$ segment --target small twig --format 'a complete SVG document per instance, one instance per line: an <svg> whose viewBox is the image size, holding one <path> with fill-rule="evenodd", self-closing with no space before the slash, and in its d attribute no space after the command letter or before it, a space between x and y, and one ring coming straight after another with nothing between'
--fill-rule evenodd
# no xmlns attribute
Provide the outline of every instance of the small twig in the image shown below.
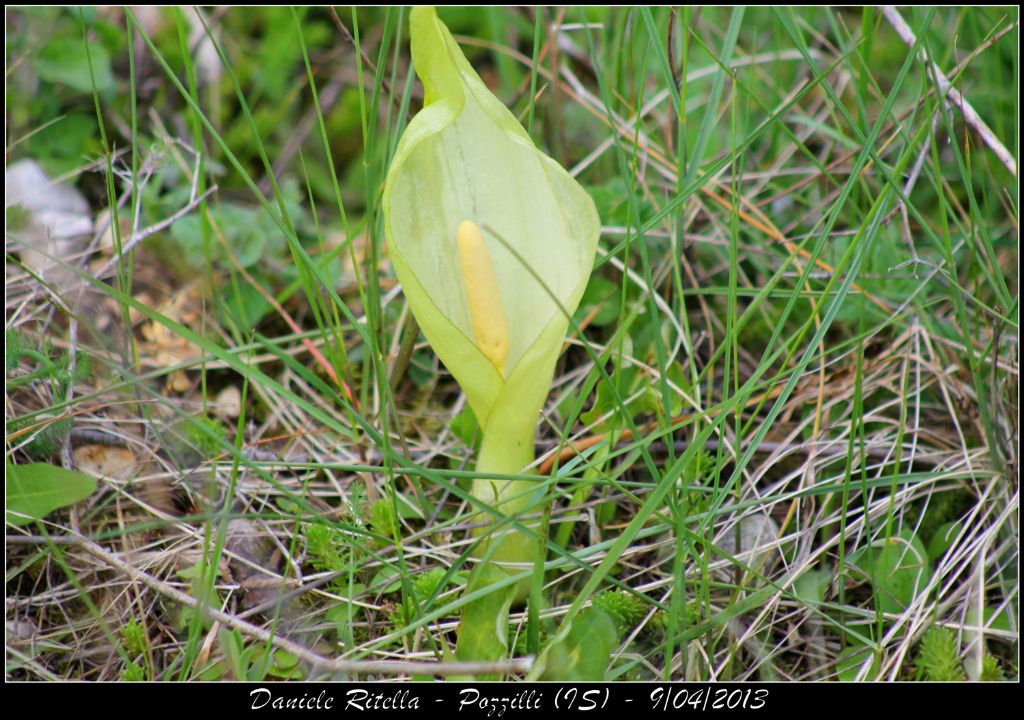
<svg viewBox="0 0 1024 720"><path fill-rule="evenodd" d="M269 642L323 671L354 674L461 675L527 673L533 665L533 657L512 659L504 662L448 662L444 663L419 661L351 660L324 657L295 642L273 634L268 631L215 608L203 604L198 600L127 563L100 546L82 537L77 545L98 559L161 594L192 609L199 609L212 619L264 642Z"/></svg>
<svg viewBox="0 0 1024 720"><path fill-rule="evenodd" d="M368 56L360 44L357 44L354 37L347 27L340 19L334 7L330 6L328 9L333 22L338 30L359 53L370 72L376 75L377 70L376 66ZM381 78L381 87L384 93L391 98L397 109L400 108L401 103L399 98L392 93L390 84L386 78Z"/></svg>
<svg viewBox="0 0 1024 720"><path fill-rule="evenodd" d="M198 197L194 197L189 203L164 220L140 231L131 238L128 243L124 244L120 254L116 255L96 274L96 278L102 278L134 247L150 236L165 229L189 213L219 189L217 185L213 185Z"/></svg>
<svg viewBox="0 0 1024 720"><path fill-rule="evenodd" d="M926 62L944 97L948 97L951 103L960 109L966 123L976 130L984 141L1015 178L1017 177L1017 167L1015 159L960 92L954 88L937 64L931 61L926 51L921 47L920 51L922 59ZM894 6L882 6L882 13L908 47L913 48L917 43L917 37Z"/></svg>

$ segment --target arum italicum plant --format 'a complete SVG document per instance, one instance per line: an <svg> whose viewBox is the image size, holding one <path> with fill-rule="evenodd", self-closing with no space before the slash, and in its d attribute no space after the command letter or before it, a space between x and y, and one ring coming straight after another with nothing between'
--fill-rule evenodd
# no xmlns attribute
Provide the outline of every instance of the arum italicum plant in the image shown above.
<svg viewBox="0 0 1024 720"><path fill-rule="evenodd" d="M494 479L485 475L521 473L534 459L534 435L571 316L577 307L591 272L600 230L600 220L591 197L560 165L537 149L514 115L487 89L432 8L414 8L411 13L411 50L415 70L424 87L424 107L410 122L399 143L388 174L383 199L389 254L411 309L436 354L459 383L484 432L471 495L498 513L479 513L491 521L473 555L480 559L466 592L472 592L531 568L541 548L536 539L497 519L514 516L526 509L540 511L531 481ZM526 592L528 581L485 596L464 606L456 654L463 659L493 659L506 653L507 614L512 603Z"/></svg>

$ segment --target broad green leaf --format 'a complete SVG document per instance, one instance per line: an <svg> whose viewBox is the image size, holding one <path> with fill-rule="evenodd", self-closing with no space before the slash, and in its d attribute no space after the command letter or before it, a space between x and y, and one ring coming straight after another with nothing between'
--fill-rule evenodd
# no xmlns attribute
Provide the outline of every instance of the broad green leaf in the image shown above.
<svg viewBox="0 0 1024 720"><path fill-rule="evenodd" d="M836 659L836 672L840 681L851 682L856 680L864 665L870 662L870 668L864 679L869 680L875 680L881 667L877 656L871 648L863 645L855 645L850 647Z"/></svg>
<svg viewBox="0 0 1024 720"><path fill-rule="evenodd" d="M816 607L822 603L831 580L831 573L823 570L812 570L801 575L794 583L793 587L796 598L810 607Z"/></svg>
<svg viewBox="0 0 1024 720"><path fill-rule="evenodd" d="M572 622L572 626L566 639L551 647L546 656L546 667L542 676L542 680L567 681L595 681L604 679L611 653L619 641L614 621L606 612L593 607L580 613Z"/></svg>
<svg viewBox="0 0 1024 720"><path fill-rule="evenodd" d="M95 113L71 111L63 118L41 128L27 139L27 146L31 156L38 160L49 176L56 177L68 173L82 165L83 158L99 154L102 150Z"/></svg>
<svg viewBox="0 0 1024 720"><path fill-rule="evenodd" d="M298 657L280 649L276 649L272 651L273 663L269 671L269 675L283 679L293 679L300 680L305 678L306 674L298 663Z"/></svg>
<svg viewBox="0 0 1024 720"><path fill-rule="evenodd" d="M613 323L618 320L621 304L621 289L616 283L600 275L595 274L591 278L582 297L580 309L576 312L576 319L578 323L583 321L587 317L591 317L590 324L596 327L602 327Z"/></svg>
<svg viewBox="0 0 1024 720"><path fill-rule="evenodd" d="M983 611L984 624L986 628L1002 631L1006 633L1012 633L1014 625L1010 617L1010 607L1006 607L998 608L990 606L986 606Z"/></svg>
<svg viewBox="0 0 1024 720"><path fill-rule="evenodd" d="M514 588L506 587L490 593L479 599L466 605L458 630L458 639L456 655L459 660L470 661L498 660L508 654L509 613L514 597ZM504 571L493 565L481 565L471 576L465 592L469 593L481 589L504 578Z"/></svg>
<svg viewBox="0 0 1024 720"><path fill-rule="evenodd" d="M71 505L95 493L97 479L82 473L70 471L45 463L17 465L6 462L6 522L16 526L24 525L44 517L56 509Z"/></svg>
<svg viewBox="0 0 1024 720"><path fill-rule="evenodd" d="M634 365L614 371L610 383L603 379L598 383L595 401L592 409L581 414L580 419L587 424L600 423L600 427L607 429L619 429L626 425L625 418L626 414L635 419L644 413L654 412L658 409L660 397L655 393L653 387L646 387L639 393L634 392L641 388L646 379ZM620 396L629 398L624 405L619 400ZM608 417L602 419L608 413Z"/></svg>
<svg viewBox="0 0 1024 720"><path fill-rule="evenodd" d="M454 435L464 442L467 446L478 448L480 444L480 427L471 406L466 405L462 411L449 423L449 427Z"/></svg>
<svg viewBox="0 0 1024 720"><path fill-rule="evenodd" d="M930 580L933 573L924 545L910 529L852 553L850 557L851 575L869 581L879 601L882 612L891 613L902 613Z"/></svg>
<svg viewBox="0 0 1024 720"><path fill-rule="evenodd" d="M34 64L40 77L49 81L66 85L80 92L92 93L94 78L97 91L101 93L108 91L115 85L109 55L103 46L95 43L89 43L88 58L85 44L80 41L74 41L67 38L54 38L40 52ZM89 66L90 58L92 63L92 75Z"/></svg>
<svg viewBox="0 0 1024 720"><path fill-rule="evenodd" d="M959 520L944 524L935 532L928 545L928 556L933 561L938 561L946 552L956 539L963 529L963 522Z"/></svg>

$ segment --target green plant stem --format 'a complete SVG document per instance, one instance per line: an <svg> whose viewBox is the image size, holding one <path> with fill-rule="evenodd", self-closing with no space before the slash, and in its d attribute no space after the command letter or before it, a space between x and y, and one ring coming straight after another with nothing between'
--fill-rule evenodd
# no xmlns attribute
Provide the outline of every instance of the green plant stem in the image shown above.
<svg viewBox="0 0 1024 720"><path fill-rule="evenodd" d="M460 660L496 660L508 655L508 613L514 603L523 600L529 593L530 579L522 581L487 594L465 606L458 633L457 656ZM507 574L516 574L531 569L540 550L538 540L487 514L494 522L485 524L473 532L481 538L473 555L480 560L471 574L466 590L467 594L475 592L505 578ZM520 472L534 460L533 423L490 425L485 432L476 470L483 474L510 474ZM535 504L536 499L529 480L501 480L482 477L473 481L472 496L506 516L514 518Z"/></svg>

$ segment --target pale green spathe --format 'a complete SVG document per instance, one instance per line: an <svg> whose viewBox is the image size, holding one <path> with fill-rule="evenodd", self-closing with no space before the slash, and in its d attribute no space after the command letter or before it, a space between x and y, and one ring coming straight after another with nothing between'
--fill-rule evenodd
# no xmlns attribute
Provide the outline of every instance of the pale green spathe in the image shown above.
<svg viewBox="0 0 1024 720"><path fill-rule="evenodd" d="M566 314L574 311L590 275L600 227L594 204L583 188L560 166L537 149L512 113L486 88L432 8L414 8L410 19L413 63L425 89L425 108L411 121L400 142L390 169L384 193L385 227L392 261L414 314L437 354L462 386L481 425L486 429L496 403L514 403L533 425L546 396L568 322ZM455 242L457 228L467 219L482 228L492 257L509 329L509 349L504 379L473 344L472 325Z"/></svg>

